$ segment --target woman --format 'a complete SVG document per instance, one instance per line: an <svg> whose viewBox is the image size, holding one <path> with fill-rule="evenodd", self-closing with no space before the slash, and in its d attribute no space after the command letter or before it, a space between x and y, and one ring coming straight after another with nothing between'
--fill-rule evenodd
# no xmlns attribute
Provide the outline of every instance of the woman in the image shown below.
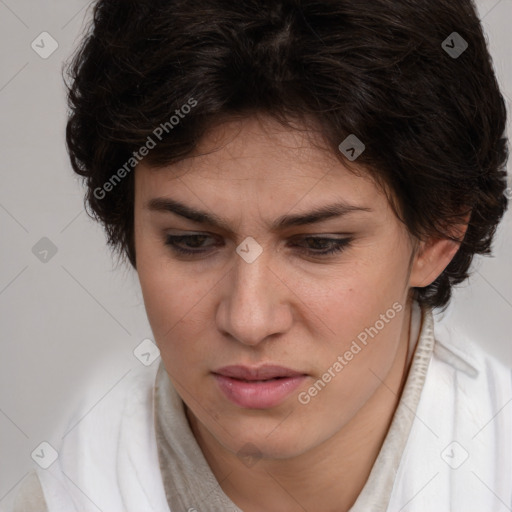
<svg viewBox="0 0 512 512"><path fill-rule="evenodd" d="M496 228L506 209L506 112L474 5L466 0L283 1L97 1L92 26L70 66L68 144L73 169L86 180L88 206L105 227L110 245L129 260L139 277L147 315L162 359L150 366L151 350L143 354L148 364L133 372L91 412L78 408L55 463L26 480L16 510L190 511L491 511L510 511L512 490L511 371L471 341L434 325L433 310L447 307L453 286L466 280L474 254L489 254Z"/></svg>

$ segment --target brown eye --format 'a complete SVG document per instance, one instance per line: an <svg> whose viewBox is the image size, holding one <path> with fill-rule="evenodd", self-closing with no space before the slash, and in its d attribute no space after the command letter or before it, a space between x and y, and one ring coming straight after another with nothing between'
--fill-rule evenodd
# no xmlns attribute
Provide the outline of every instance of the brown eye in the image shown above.
<svg viewBox="0 0 512 512"><path fill-rule="evenodd" d="M334 254L342 251L348 247L352 240L351 238L341 238L341 239L322 237L305 237L301 240L309 241L306 245L308 246L300 250L303 250L314 256L322 256Z"/></svg>
<svg viewBox="0 0 512 512"><path fill-rule="evenodd" d="M205 253L204 248L213 247L211 246L205 246L204 243L211 236L204 234L199 234L195 235L166 235L165 245L170 246L173 251L182 254L192 255Z"/></svg>

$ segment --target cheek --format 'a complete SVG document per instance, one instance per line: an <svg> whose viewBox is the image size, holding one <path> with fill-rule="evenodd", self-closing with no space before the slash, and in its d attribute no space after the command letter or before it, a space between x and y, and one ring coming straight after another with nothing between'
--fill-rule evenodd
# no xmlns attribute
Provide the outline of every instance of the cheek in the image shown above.
<svg viewBox="0 0 512 512"><path fill-rule="evenodd" d="M157 345L168 370L178 374L181 366L205 356L199 352L202 347L190 340L198 340L205 336L201 333L210 328L214 318L208 296L217 281L205 275L199 278L184 265L172 261L169 256L163 255L159 248L141 246L137 269L147 316Z"/></svg>
<svg viewBox="0 0 512 512"><path fill-rule="evenodd" d="M139 274L147 315L155 336L162 342L173 337L176 332L189 326L192 318L197 315L200 310L205 307L204 300L208 290L204 283L194 279L183 272L179 272L177 268L162 267L158 270L141 268Z"/></svg>
<svg viewBox="0 0 512 512"><path fill-rule="evenodd" d="M342 372L338 373L332 388L342 393L351 387L354 382L358 383L356 392L364 394L375 385L376 377L371 373L370 368L378 375L386 374L395 358L403 326L403 313L407 297L407 252L393 248L385 250L380 245L380 257L375 257L373 251L368 250L367 256L333 269L329 278L302 280L300 290L302 301L306 306L311 319L325 335L324 342L316 345L315 351L318 355L321 371L327 371L336 361L338 356L346 354L350 360Z"/></svg>
<svg viewBox="0 0 512 512"><path fill-rule="evenodd" d="M341 265L332 269L329 275L319 279L318 276L302 276L297 280L296 291L305 307L318 319L322 319L326 333L336 334L344 339L355 336L366 327L373 324L397 302L405 307L404 303L407 297L407 270L403 260L384 253L381 258L367 258Z"/></svg>

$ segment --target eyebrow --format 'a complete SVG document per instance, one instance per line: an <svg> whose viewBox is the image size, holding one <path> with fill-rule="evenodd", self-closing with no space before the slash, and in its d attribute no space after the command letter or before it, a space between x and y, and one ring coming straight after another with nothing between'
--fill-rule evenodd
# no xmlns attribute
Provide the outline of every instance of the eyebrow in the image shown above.
<svg viewBox="0 0 512 512"><path fill-rule="evenodd" d="M308 212L291 215L283 215L272 222L270 229L275 232L291 227L314 224L325 220L346 215L355 212L369 212L373 211L371 208L353 205L342 202L336 203L316 208ZM154 198L147 202L145 208L151 211L162 212L170 212L194 222L211 226L231 233L232 231L227 222L215 214L200 210L169 198L158 197L160 198Z"/></svg>

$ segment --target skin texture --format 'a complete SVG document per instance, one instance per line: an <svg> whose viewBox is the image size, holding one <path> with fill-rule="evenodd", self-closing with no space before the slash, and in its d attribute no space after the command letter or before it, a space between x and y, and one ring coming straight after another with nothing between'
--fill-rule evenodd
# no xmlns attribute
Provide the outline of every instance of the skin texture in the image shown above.
<svg viewBox="0 0 512 512"><path fill-rule="evenodd" d="M411 287L428 285L441 273L459 248L456 243L442 239L416 243L393 213L384 194L370 179L351 174L334 156L313 144L304 134L281 126L269 118L257 116L223 123L204 137L195 156L170 166L151 168L143 162L135 170L135 242L138 272L147 314L168 375L187 406L187 416L195 436L223 491L245 512L348 511L364 485L387 432L405 380L411 305ZM283 365L308 375L307 380L282 403L274 408L251 410L232 404L221 392L210 372L228 364L258 366L264 363ZM306 406L298 401L298 394L310 388L350 347L353 340L396 303L403 308ZM352 213L315 224L273 232L267 226L281 215L305 212L340 200L373 210ZM145 204L157 196L171 198L222 217L233 233L190 221L171 213L150 211ZM165 244L166 234L195 234L208 234L202 245L181 245L210 251L198 256L182 257ZM323 257L307 254L308 248L322 251L330 245L309 243L305 236L352 237L352 242L341 252ZM264 251L253 263L247 263L234 250L249 236L254 238ZM250 442L257 454L250 464L236 453Z"/></svg>

